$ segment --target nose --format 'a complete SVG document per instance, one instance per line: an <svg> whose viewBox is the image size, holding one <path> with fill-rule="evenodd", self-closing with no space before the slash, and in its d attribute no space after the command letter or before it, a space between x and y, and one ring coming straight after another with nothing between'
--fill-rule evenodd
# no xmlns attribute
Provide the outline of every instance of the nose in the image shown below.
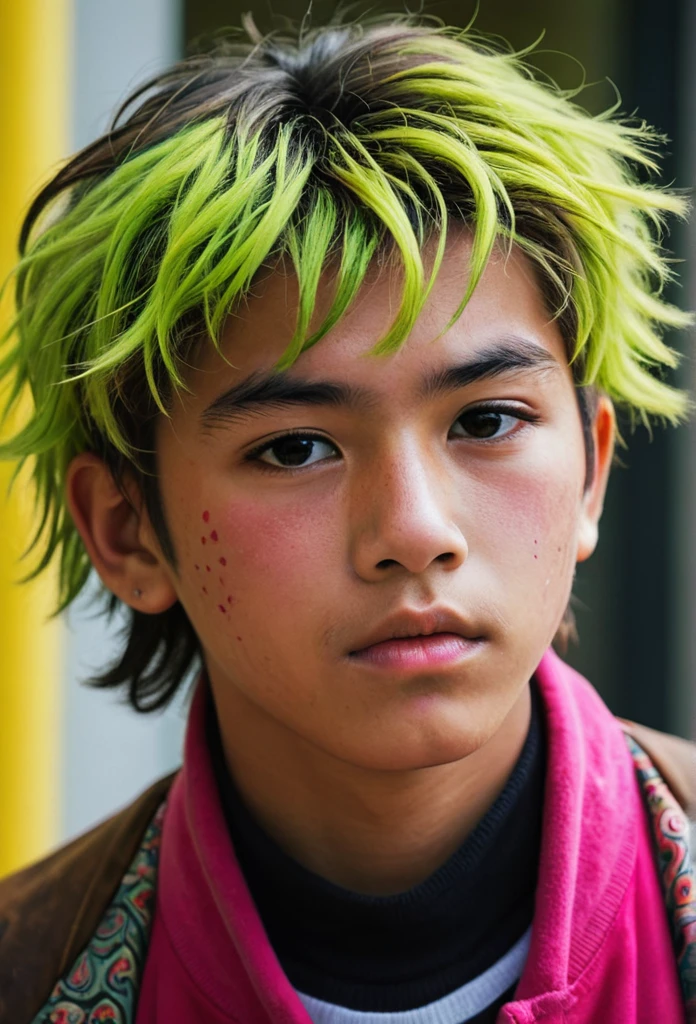
<svg viewBox="0 0 696 1024"><path fill-rule="evenodd" d="M468 554L467 541L453 517L454 505L453 482L443 466L426 453L419 453L410 446L408 451L396 452L375 462L369 475L355 491L353 507L353 565L359 576L367 581L377 581L397 572L421 574L435 565L451 571L462 565Z"/></svg>

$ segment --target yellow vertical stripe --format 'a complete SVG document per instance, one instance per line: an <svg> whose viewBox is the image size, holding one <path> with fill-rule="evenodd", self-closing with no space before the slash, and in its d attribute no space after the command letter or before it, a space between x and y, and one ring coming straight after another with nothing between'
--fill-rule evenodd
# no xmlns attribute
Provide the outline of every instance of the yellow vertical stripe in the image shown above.
<svg viewBox="0 0 696 1024"><path fill-rule="evenodd" d="M46 621L56 594L52 578L21 586L16 582L24 573L18 559L30 536L33 519L26 482L15 488L9 501L5 497L12 467L0 463L0 876L38 857L57 841L59 819L61 646L59 623ZM4 280L16 260L16 241L21 220L32 196L68 151L71 0L0 0L0 278ZM0 329L5 330L11 314L11 294L6 294L0 306Z"/></svg>

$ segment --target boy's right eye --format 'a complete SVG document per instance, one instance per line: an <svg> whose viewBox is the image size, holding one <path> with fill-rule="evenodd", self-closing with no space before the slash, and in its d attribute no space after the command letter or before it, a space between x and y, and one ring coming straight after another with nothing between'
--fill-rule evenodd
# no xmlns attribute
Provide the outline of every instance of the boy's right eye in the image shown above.
<svg viewBox="0 0 696 1024"><path fill-rule="evenodd" d="M277 438L250 452L247 458L253 461L263 463L265 467L273 469L288 469L305 467L321 461L336 454L336 447L318 435L304 434L288 434Z"/></svg>

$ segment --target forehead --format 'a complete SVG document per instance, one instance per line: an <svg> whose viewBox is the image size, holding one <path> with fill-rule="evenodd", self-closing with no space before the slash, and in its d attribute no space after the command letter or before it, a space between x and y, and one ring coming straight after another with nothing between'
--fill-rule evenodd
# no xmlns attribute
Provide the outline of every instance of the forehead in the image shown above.
<svg viewBox="0 0 696 1024"><path fill-rule="evenodd" d="M402 278L398 266L374 267L364 282L352 307L322 340L302 354L286 373L308 379L332 379L370 388L393 398L398 393L408 396L417 377L467 357L475 356L511 338L549 351L571 381L565 345L558 326L546 308L532 265L516 247L510 253L495 249L477 287L460 317L448 327L465 293L469 272L470 236L463 231L448 241L443 263L428 298L410 334L397 351L389 356L374 356L371 351L392 323L399 306ZM285 352L294 332L299 292L297 279L292 273L278 270L258 282L251 296L227 319L218 354L212 345L205 346L187 380L195 404L207 403L224 390L254 374L270 372ZM311 330L319 326L333 298L333 280L327 273L320 282Z"/></svg>

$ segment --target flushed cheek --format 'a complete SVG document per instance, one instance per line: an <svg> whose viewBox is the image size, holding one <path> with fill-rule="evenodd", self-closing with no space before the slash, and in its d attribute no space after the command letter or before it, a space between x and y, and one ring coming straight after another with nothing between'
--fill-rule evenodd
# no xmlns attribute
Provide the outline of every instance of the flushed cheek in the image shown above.
<svg viewBox="0 0 696 1024"><path fill-rule="evenodd" d="M573 574L580 502L580 496L575 478L570 473L567 477L554 473L544 474L537 472L532 474L510 475L496 485L487 487L485 504L488 508L479 511L479 542L490 558L495 558L500 573L504 574L508 586L534 587L536 594L543 599L560 589L565 591Z"/></svg>
<svg viewBox="0 0 696 1024"><path fill-rule="evenodd" d="M307 666L316 652L316 634L324 615L330 588L337 586L336 547L340 542L327 536L327 525L334 517L303 504L287 504L281 513L237 500L209 508L208 530L216 529L218 541L211 541L209 531L204 549L208 554L213 544L217 558L225 561L217 574L207 574L204 567L192 571L197 583L200 578L207 592L198 591L191 607L192 619L208 656L224 666L234 665L258 679L262 672L266 687L283 689L288 655L298 654Z"/></svg>
<svg viewBox="0 0 696 1024"><path fill-rule="evenodd" d="M311 593L321 586L322 577L335 575L336 557L341 547L335 524L335 509L332 515L320 503L303 500L270 509L251 503L239 502L229 503L220 509L219 547L228 563L228 571L233 573L237 589L248 596L261 595L271 605L291 599L296 603L299 585L304 593Z"/></svg>

